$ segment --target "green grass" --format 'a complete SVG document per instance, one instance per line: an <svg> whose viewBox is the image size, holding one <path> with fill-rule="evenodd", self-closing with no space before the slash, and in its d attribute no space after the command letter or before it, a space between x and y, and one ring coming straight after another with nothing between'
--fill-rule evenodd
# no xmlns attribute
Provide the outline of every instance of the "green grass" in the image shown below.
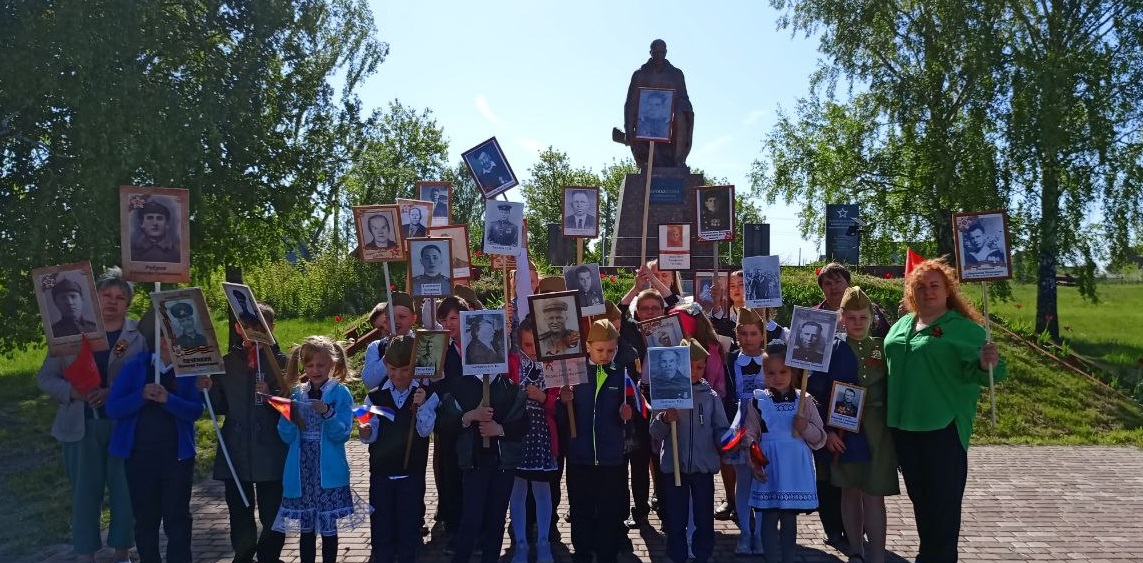
<svg viewBox="0 0 1143 563"><path fill-rule="evenodd" d="M1143 284L1105 284L1098 287L1099 303L1086 302L1079 296L1078 288L1059 286L1058 291L1058 316L1061 338L1071 351L1092 363L1099 378L1139 400L1143 398L1143 332L1137 328L1143 325ZM1036 286L1028 284L1012 284L1012 301L992 303L990 313L1006 320L1008 327L1019 333L1028 334L1032 332L1035 320Z"/></svg>

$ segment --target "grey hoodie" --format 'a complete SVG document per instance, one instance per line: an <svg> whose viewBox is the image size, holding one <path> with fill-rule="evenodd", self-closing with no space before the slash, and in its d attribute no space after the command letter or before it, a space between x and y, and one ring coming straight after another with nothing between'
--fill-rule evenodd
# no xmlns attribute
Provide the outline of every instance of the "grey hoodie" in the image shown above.
<svg viewBox="0 0 1143 563"><path fill-rule="evenodd" d="M680 468L683 473L718 473L720 469L719 447L721 438L728 430L729 425L721 399L717 395L703 379L692 385L692 395L694 399L694 408L689 410L679 410L677 424ZM663 446L660 456L660 470L667 474L674 474L670 424L662 420L662 411L656 411L650 426L650 434L653 439L663 441Z"/></svg>

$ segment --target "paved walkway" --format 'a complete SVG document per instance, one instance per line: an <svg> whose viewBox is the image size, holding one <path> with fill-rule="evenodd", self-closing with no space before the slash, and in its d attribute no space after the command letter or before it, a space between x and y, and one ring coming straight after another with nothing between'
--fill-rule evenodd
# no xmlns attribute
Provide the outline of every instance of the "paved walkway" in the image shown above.
<svg viewBox="0 0 1143 563"><path fill-rule="evenodd" d="M1143 451L1134 448L981 446L970 449L969 472L960 547L961 561L1143 561ZM194 551L198 562L230 561L227 517L220 484L212 480L197 485L191 506L195 518ZM890 562L911 561L916 554L917 540L911 508L906 495L888 498ZM799 562L813 563L843 561L839 552L823 544L820 524L814 515L799 517ZM651 527L629 534L635 546L635 555L620 561L666 562L658 521L652 516ZM716 521L716 561L762 561L757 557L736 557L733 552L739 534L730 522ZM368 529L340 536L341 562L358 563L368 561ZM28 561L71 562L66 546L58 546ZM419 560L428 563L448 562L437 543L426 546ZM353 487L363 496L367 494L367 469L353 474ZM288 538L284 561L298 562L297 538ZM430 481L427 499L430 518L437 500ZM363 459L364 448L355 442L351 443L351 458ZM571 537L567 523L559 522L565 542ZM557 551L558 561L571 561L564 547ZM100 553L99 562L109 561L110 552Z"/></svg>

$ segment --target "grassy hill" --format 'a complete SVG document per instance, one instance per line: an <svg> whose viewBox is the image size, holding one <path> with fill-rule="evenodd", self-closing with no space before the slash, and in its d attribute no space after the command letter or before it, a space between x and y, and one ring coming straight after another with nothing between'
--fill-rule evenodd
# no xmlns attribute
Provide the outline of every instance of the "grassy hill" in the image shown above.
<svg viewBox="0 0 1143 563"><path fill-rule="evenodd" d="M1075 373L997 330L996 336L1009 366L1010 378L995 389L999 423L994 430L990 424L988 392L983 390L973 443L1050 444L1090 444L1143 446L1143 405L1101 383ZM0 449L14 453L0 459L0 489L6 492L0 503L0 560L10 560L44 545L68 541L69 490L60 465L60 446L48 434L56 404L37 390L34 377L44 357L43 349L32 349L0 362ZM1060 315L1070 347L1097 360L1130 371L1134 358L1143 355L1143 334L1123 328L1143 325L1143 286L1110 286L1102 289L1106 304L1097 306L1081 304L1071 288L1061 288ZM788 319L790 304L812 305L821 298L810 269L792 269L783 273L783 291L788 305L781 318ZM277 333L281 342L292 343L311 333L333 333L337 328L331 319L315 320L286 320L279 323ZM1015 286L1015 301L993 305L992 311L1018 325L1022 318L1030 319L1034 288ZM857 276L855 282L866 288L873 298L893 311L900 296L900 281ZM199 477L208 477L214 454L214 435L208 419L199 420ZM621 294L625 280L607 283ZM28 521L37 524L37 534L26 534ZM215 327L223 334L221 321Z"/></svg>

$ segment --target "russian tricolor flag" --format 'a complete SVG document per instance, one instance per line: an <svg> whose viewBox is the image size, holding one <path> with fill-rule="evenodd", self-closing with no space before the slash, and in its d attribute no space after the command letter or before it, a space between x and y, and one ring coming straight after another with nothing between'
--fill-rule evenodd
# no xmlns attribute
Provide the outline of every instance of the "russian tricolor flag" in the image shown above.
<svg viewBox="0 0 1143 563"><path fill-rule="evenodd" d="M387 407L374 405L357 405L352 411L355 418L362 424L368 423L374 415L381 416L391 421L395 421L396 413L393 409Z"/></svg>
<svg viewBox="0 0 1143 563"><path fill-rule="evenodd" d="M649 409L637 387L634 383L630 376L625 374L625 396L634 399L637 409L645 419L649 419L650 415Z"/></svg>
<svg viewBox="0 0 1143 563"><path fill-rule="evenodd" d="M721 445L721 451L725 453L734 450L740 443L744 437L745 433L744 428L735 429L731 428L723 435L720 441Z"/></svg>

